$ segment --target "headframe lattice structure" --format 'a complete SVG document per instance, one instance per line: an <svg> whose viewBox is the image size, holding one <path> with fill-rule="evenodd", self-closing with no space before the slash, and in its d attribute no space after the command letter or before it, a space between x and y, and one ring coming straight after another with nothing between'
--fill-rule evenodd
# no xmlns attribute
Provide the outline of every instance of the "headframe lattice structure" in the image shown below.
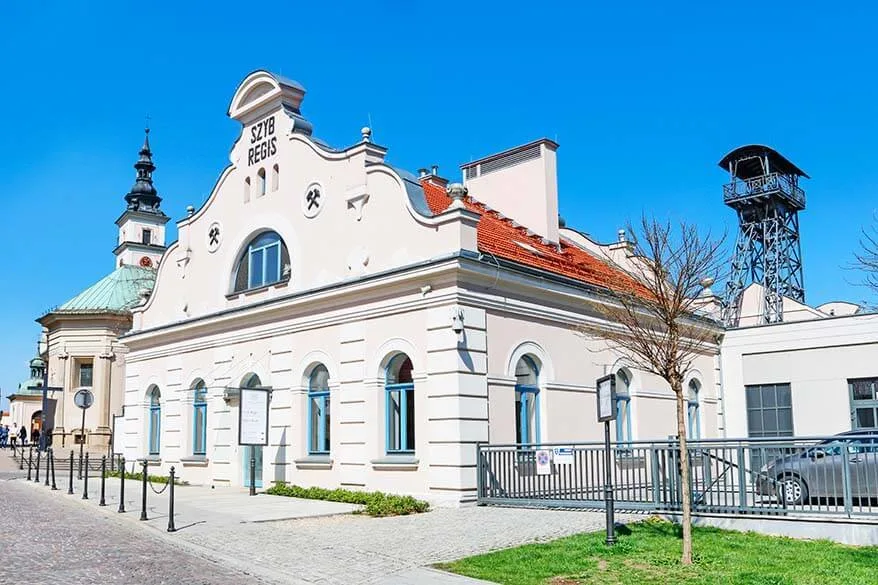
<svg viewBox="0 0 878 585"><path fill-rule="evenodd" d="M730 173L730 182L723 187L724 203L737 212L739 227L732 263L730 277L725 293L723 318L727 326L737 326L741 317L741 304L744 289L754 283L762 285L763 295L760 316L762 323L783 322L783 298L788 297L804 303L804 287L799 230L798 212L805 209L805 193L798 185L800 177L810 178L802 170L772 148L761 145L746 145L731 151L719 162L719 166Z"/></svg>

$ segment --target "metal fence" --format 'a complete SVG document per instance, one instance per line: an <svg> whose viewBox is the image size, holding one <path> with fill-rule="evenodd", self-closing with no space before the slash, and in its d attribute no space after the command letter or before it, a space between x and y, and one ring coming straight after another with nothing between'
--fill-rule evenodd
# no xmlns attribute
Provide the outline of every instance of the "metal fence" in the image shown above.
<svg viewBox="0 0 878 585"><path fill-rule="evenodd" d="M688 444L693 512L759 515L834 515L848 518L878 516L878 436L872 435L799 438L692 441ZM535 445L479 445L477 449L478 473L478 501L482 504L576 508L604 508L605 451L603 443ZM633 442L611 446L613 494L617 509L634 511L675 512L681 509L682 498L679 442L671 440L662 442Z"/></svg>

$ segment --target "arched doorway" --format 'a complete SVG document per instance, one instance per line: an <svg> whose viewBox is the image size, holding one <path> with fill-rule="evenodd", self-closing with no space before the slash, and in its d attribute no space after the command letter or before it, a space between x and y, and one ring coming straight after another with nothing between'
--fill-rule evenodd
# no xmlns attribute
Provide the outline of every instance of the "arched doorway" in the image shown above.
<svg viewBox="0 0 878 585"><path fill-rule="evenodd" d="M42 410L36 410L31 417L30 427L30 431L29 435L34 437L35 431L42 433Z"/></svg>

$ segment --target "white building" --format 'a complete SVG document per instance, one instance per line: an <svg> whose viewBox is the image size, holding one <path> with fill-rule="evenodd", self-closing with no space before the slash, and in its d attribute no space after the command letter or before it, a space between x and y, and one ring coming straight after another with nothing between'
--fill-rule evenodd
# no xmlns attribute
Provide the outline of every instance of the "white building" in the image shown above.
<svg viewBox="0 0 878 585"><path fill-rule="evenodd" d="M596 306L606 301L608 289L636 287L632 278L615 264L628 261L628 243L601 246L559 224L555 142L543 139L462 166L464 187L449 187L436 170L416 176L388 165L385 148L371 142L367 127L354 145L337 150L316 139L300 107L306 91L298 83L258 70L239 84L227 114L243 126L229 162L203 206L178 222L179 240L164 253L150 299L133 310L133 329L121 339L126 347L124 453L128 459L147 457L164 472L173 464L188 482L222 485L247 485L251 453L257 458L257 484L276 482L386 490L453 502L471 499L476 489L475 443L566 442L600 438L602 428L596 423L594 380L616 371L619 383L617 440L674 435L674 395L662 380L627 367L598 340L582 338L575 329L585 322L602 324ZM712 347L697 362L686 383L692 390L692 433L718 436L718 347ZM239 387L271 387L269 445L253 450L237 446Z"/></svg>
<svg viewBox="0 0 878 585"><path fill-rule="evenodd" d="M759 285L751 285L744 294L740 327L727 331L722 344L722 377L726 409L725 434L731 437L829 436L846 430L878 430L878 314L862 312L855 304L839 302L823 304L815 309L785 297L782 323L764 324L759 311L763 294Z"/></svg>

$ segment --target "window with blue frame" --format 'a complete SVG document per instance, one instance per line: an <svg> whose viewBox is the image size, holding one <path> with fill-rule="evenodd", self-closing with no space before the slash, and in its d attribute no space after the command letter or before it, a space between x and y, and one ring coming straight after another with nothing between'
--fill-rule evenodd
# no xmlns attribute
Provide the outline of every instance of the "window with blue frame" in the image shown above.
<svg viewBox="0 0 878 585"><path fill-rule="evenodd" d="M687 428L688 432L687 437L693 440L700 440L701 436L699 395L700 391L700 383L694 379L689 382L688 388L687 411L688 426Z"/></svg>
<svg viewBox="0 0 878 585"><path fill-rule="evenodd" d="M287 280L290 272L290 260L288 251L283 241L277 233L272 231L266 231L254 238L248 245L238 263L234 288L234 292L258 288Z"/></svg>
<svg viewBox="0 0 878 585"><path fill-rule="evenodd" d="M329 374L327 368L323 364L319 364L313 368L309 378L308 396L309 412L309 454L328 454L330 450L330 401Z"/></svg>
<svg viewBox="0 0 878 585"><path fill-rule="evenodd" d="M415 406L414 387L412 373L413 367L410 358L404 354L397 354L388 364L385 373L386 415L386 450L388 454L410 454L415 452Z"/></svg>
<svg viewBox="0 0 878 585"><path fill-rule="evenodd" d="M615 422L616 440L617 444L621 447L628 445L632 439L631 411L630 408L631 403L630 388L630 375L624 370L619 370L616 374L616 418Z"/></svg>
<svg viewBox="0 0 878 585"><path fill-rule="evenodd" d="M529 356L523 356L518 361L515 372L516 379L515 392L516 444L534 444L539 442L539 371L534 360Z"/></svg>
<svg viewBox="0 0 878 585"><path fill-rule="evenodd" d="M160 449L161 415L160 391L158 387L153 386L149 394L149 442L148 446L149 450L149 455L160 455Z"/></svg>
<svg viewBox="0 0 878 585"><path fill-rule="evenodd" d="M193 455L206 455L207 426L206 424L207 408L207 390L206 385L203 380L198 380L193 387Z"/></svg>

